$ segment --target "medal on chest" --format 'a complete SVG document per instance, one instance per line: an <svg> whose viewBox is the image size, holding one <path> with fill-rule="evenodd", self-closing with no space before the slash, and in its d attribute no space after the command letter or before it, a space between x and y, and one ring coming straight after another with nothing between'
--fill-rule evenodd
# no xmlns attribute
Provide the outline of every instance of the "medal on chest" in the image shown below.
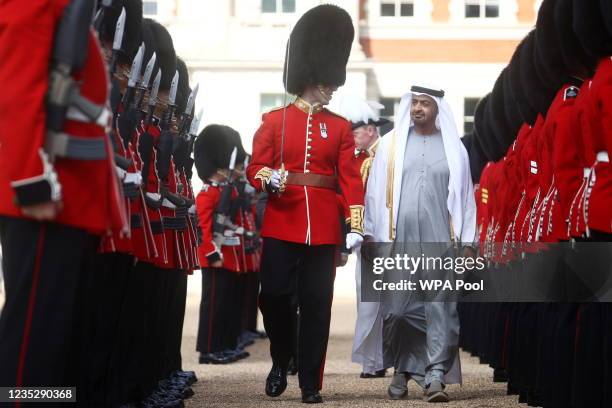
<svg viewBox="0 0 612 408"><path fill-rule="evenodd" d="M323 139L327 139L328 137L326 124L324 123L320 123L320 132L321 136Z"/></svg>

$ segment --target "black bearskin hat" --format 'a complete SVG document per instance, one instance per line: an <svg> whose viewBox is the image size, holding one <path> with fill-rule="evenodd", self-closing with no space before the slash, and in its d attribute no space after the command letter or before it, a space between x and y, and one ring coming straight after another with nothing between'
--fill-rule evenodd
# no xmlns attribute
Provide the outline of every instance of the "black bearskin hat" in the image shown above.
<svg viewBox="0 0 612 408"><path fill-rule="evenodd" d="M506 74L505 74L503 79L504 97L504 108L507 121L513 129L516 129L518 131L524 122L523 118L517 104L516 99L514 95L514 90L512 86L512 81L511 66L507 66L505 70Z"/></svg>
<svg viewBox="0 0 612 408"><path fill-rule="evenodd" d="M534 47L535 43L535 30L530 32L524 41L520 51L520 65L521 81L522 87L528 102L538 113L545 115L550 105L556 94L557 89L546 87L537 73L534 62L535 51Z"/></svg>
<svg viewBox="0 0 612 408"><path fill-rule="evenodd" d="M588 55L582 46L573 29L574 4L574 0L557 0L554 15L554 20L556 23L556 29L559 42L562 45L561 50L565 65L569 72L575 75L580 74L589 75L597 63L596 59ZM582 73L586 70L590 71Z"/></svg>
<svg viewBox="0 0 612 408"><path fill-rule="evenodd" d="M609 35L612 36L612 3L608 0L600 0L601 10L604 21Z"/></svg>
<svg viewBox="0 0 612 408"><path fill-rule="evenodd" d="M121 13L123 8L125 8L126 16L124 33L122 47L122 51L119 55L118 62L124 64L130 65L142 41L142 24L143 16L142 12L143 8L142 0L114 0L110 7L105 8L100 27L100 41L112 43L114 39L117 21Z"/></svg>
<svg viewBox="0 0 612 408"><path fill-rule="evenodd" d="M474 131L471 133L466 135L461 139L468 153L469 160L470 166L470 170L473 182L478 183L483 169L487 162L486 158Z"/></svg>
<svg viewBox="0 0 612 408"><path fill-rule="evenodd" d="M147 18L143 20L143 38L145 42L146 51L143 63L143 71L154 50L156 54L156 61L151 80L155 78L157 72L161 67L162 76L160 86L160 91L169 90L171 83L176 71L176 54L174 48L172 39L169 33L162 25L155 21ZM149 47L149 44L153 44L153 47Z"/></svg>
<svg viewBox="0 0 612 408"><path fill-rule="evenodd" d="M508 70L510 78L510 85L516 106L522 118L523 122L533 125L537 117L537 111L532 106L525 93L522 82L521 63L521 51L527 39L523 39L512 56Z"/></svg>
<svg viewBox="0 0 612 408"><path fill-rule="evenodd" d="M509 75L506 67L496 81L489 100L489 109L491 116L493 131L497 143L496 146L500 149L496 152L501 155L499 158L503 157L504 153L510 145L514 142L516 135L523 121L510 122L506 116L505 101L506 100L504 83L505 77Z"/></svg>
<svg viewBox="0 0 612 408"><path fill-rule="evenodd" d="M340 86L344 84L346 79L346 68L354 36L354 29L350 15L343 9L337 6L325 4L315 7L306 12L298 21L292 31L288 41L283 74L283 81L286 89L290 94L300 95L308 85L331 85Z"/></svg>
<svg viewBox="0 0 612 408"><path fill-rule="evenodd" d="M541 78L546 82L547 86L557 89L561 87L569 74L565 66L561 49L563 45L559 40L555 26L554 15L556 0L544 0L539 10L536 27L536 53L535 57L536 67Z"/></svg>
<svg viewBox="0 0 612 408"><path fill-rule="evenodd" d="M237 147L237 154L236 163L240 163L244 161L245 154L240 141L240 137L237 131L228 126L213 124L205 127L195 140L194 145L194 157L196 169L200 179L205 180L215 173L219 169L225 169L229 168L230 160L233 149Z"/></svg>
<svg viewBox="0 0 612 408"><path fill-rule="evenodd" d="M612 35L609 35L602 14L602 9L599 1L593 0L574 0L573 28L575 33L586 52L592 56L598 58L604 57L612 55Z"/></svg>
<svg viewBox="0 0 612 408"><path fill-rule="evenodd" d="M496 156L494 144L494 137L490 128L489 119L487 114L490 101L491 94L488 94L480 100L476 107L474 122L474 126L475 138L473 143L478 143L487 161Z"/></svg>
<svg viewBox="0 0 612 408"><path fill-rule="evenodd" d="M189 75L187 67L185 63L181 58L177 58L176 64L177 66L177 70L179 73L179 79L178 86L176 103L177 107L177 112L181 114L185 111L187 102L191 92L189 85Z"/></svg>

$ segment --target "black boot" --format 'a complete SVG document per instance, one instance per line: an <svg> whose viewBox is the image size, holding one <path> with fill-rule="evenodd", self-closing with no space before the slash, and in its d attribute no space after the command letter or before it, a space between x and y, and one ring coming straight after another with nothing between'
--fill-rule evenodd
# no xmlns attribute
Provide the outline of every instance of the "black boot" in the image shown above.
<svg viewBox="0 0 612 408"><path fill-rule="evenodd" d="M282 368L278 365L274 364L266 380L266 384L265 389L266 395L273 397L277 397L281 395L285 390L287 386L287 370Z"/></svg>
<svg viewBox="0 0 612 408"><path fill-rule="evenodd" d="M303 389L301 390L302 396L302 402L307 404L322 403L323 401L321 396L318 390L313 390Z"/></svg>

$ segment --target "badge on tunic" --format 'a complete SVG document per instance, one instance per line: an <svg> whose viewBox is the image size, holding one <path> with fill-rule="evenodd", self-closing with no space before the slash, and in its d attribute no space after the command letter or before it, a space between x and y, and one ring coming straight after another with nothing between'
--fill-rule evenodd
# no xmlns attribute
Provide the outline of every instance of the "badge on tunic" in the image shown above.
<svg viewBox="0 0 612 408"><path fill-rule="evenodd" d="M328 137L326 124L324 123L320 123L320 133L322 138L327 139Z"/></svg>
<svg viewBox="0 0 612 408"><path fill-rule="evenodd" d="M566 88L564 95L564 100L573 99L577 98L577 97L579 93L579 88L578 88L574 86L569 86L571 87Z"/></svg>

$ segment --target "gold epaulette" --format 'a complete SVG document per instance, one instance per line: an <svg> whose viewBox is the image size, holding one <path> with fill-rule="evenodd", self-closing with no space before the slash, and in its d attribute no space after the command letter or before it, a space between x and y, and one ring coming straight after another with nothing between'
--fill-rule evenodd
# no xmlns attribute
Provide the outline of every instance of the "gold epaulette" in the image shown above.
<svg viewBox="0 0 612 408"><path fill-rule="evenodd" d="M271 109L265 112L263 112L264 115L275 111L281 110L286 107L290 106L290 104L289 104L285 106L279 106Z"/></svg>

